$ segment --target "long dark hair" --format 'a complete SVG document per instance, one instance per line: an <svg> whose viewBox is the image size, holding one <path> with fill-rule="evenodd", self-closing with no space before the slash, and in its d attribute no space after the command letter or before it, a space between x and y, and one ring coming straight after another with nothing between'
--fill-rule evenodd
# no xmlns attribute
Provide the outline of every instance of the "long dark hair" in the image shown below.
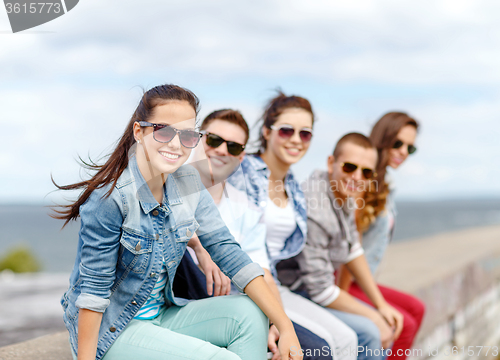
<svg viewBox="0 0 500 360"><path fill-rule="evenodd" d="M377 121L373 127L370 135L370 139L378 152L378 162L376 171L378 175L377 179L379 183L379 192L384 191L386 186L385 179L386 170L389 158L388 154L396 142L399 131L404 127L408 125L412 126L417 130L419 129L419 125L417 121L404 112L389 112L384 115Z"/></svg>
<svg viewBox="0 0 500 360"><path fill-rule="evenodd" d="M191 105L197 114L199 109L199 100L193 92L176 85L168 84L154 87L144 93L125 130L116 147L107 160L103 165L99 165L90 159L87 162L80 158L81 166L88 170L97 172L90 179L68 185L58 185L51 176L51 180L56 187L61 190L70 190L83 189L77 200L71 204L65 205L60 205L58 209L53 208L54 213L50 216L57 219L65 220L63 227L71 220L76 220L79 215L79 208L89 197L95 189L101 188L109 184L113 184L106 196L110 195L120 176L128 165L130 151L135 142L133 131L133 126L136 121L148 121L152 115L154 108L159 105L162 105L171 100L186 101Z"/></svg>
<svg viewBox="0 0 500 360"><path fill-rule="evenodd" d="M267 140L265 139L262 131L264 127L269 128L276 122L278 117L287 109L292 108L300 108L312 114L314 124L314 114L310 102L306 99L302 97L293 95L287 96L279 89L277 89L278 94L267 103L263 116L257 123L258 125L262 120L262 125L257 143L258 147L257 154L260 155L267 149Z"/></svg>

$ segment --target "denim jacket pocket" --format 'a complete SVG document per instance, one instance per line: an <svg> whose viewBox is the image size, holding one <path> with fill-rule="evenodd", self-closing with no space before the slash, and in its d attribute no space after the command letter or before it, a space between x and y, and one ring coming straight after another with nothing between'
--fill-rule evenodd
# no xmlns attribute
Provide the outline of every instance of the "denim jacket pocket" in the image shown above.
<svg viewBox="0 0 500 360"><path fill-rule="evenodd" d="M173 231L175 238L176 242L188 242L192 237L195 233L195 232L199 227L199 226L198 222L194 219L192 219L176 226L176 227Z"/></svg>
<svg viewBox="0 0 500 360"><path fill-rule="evenodd" d="M128 231L128 230L122 228L122 234L120 240L120 252L119 256L121 264L124 268L136 273L145 273L153 247L153 238Z"/></svg>

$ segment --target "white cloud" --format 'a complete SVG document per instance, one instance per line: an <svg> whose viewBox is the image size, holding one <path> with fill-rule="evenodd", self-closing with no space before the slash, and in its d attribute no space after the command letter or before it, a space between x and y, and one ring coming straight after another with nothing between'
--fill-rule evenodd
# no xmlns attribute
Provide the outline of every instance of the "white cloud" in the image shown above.
<svg viewBox="0 0 500 360"><path fill-rule="evenodd" d="M202 100L202 117L214 109L228 106L241 109L251 125L259 117L265 100L271 95L269 88L285 83L285 89L310 98L317 113L314 140L306 157L294 169L302 180L313 168L322 167L340 136L349 131L369 132L371 126L380 115L395 108L407 111L422 122L417 154L394 175L398 185L398 195L405 197L468 192L500 195L498 156L500 152L499 135L500 94L496 86L500 80L500 25L497 20L500 4L494 1L441 0L437 1L401 2L396 0L335 2L327 1L261 1L242 3L220 0L211 2L191 1L147 1L135 2L85 0L65 16L41 26L29 34L0 34L0 124L9 136L4 138L0 158L3 173L0 200L9 196L38 199L52 189L49 176L51 171L62 184L78 180L78 167L74 161L76 154L99 156L119 137L136 104L141 90L133 85L151 86L161 82L178 82L195 90ZM6 14L0 14L0 31L8 28Z"/></svg>
<svg viewBox="0 0 500 360"><path fill-rule="evenodd" d="M451 3L447 0L412 3L393 0L340 2L322 1L287 1L240 3L228 1L205 2L189 1L182 2L146 1L132 3L90 0L80 3L68 14L38 29L55 30L56 34L39 34L4 37L2 43L6 50L0 57L0 76L12 79L28 76L63 76L87 71L112 74L116 76L158 71L165 73L187 72L206 78L225 77L246 73L268 76L300 74L333 80L369 80L400 84L428 84L453 83L490 84L500 80L500 26L495 15L500 9L496 1L464 1Z"/></svg>

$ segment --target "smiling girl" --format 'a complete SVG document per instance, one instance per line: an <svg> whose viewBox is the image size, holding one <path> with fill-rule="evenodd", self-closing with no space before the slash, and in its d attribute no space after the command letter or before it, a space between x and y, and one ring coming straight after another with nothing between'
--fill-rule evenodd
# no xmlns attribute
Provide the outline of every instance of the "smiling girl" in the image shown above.
<svg viewBox="0 0 500 360"><path fill-rule="evenodd" d="M73 356L79 360L102 359L262 359L266 357L267 321L263 311L281 332L279 350L283 359L302 359L299 355L290 354L290 348L300 348L291 323L265 283L262 269L242 251L221 219L211 197L204 188L196 171L191 166L182 166L201 137L196 128L198 98L190 91L175 85L162 85L151 89L144 94L115 149L104 165L87 165L97 173L89 180L66 186L56 186L62 190L82 189L78 200L58 211L56 217L68 221L81 218L77 255L68 290L62 297L65 324L69 332ZM173 296L172 283L177 267L186 249L186 244L195 232L214 261L239 289L249 295L221 297L188 302Z"/></svg>
<svg viewBox="0 0 500 360"><path fill-rule="evenodd" d="M281 301L286 312L294 322L309 330L327 341L336 359L355 359L356 355L350 349L356 349L357 339L355 332L325 309L309 300L293 292L286 286L282 286L277 278L276 266L279 262L296 256L305 246L307 227L306 203L302 192L289 167L296 163L306 154L313 136L314 113L308 100L298 96L287 96L280 91L277 96L270 100L265 109L260 135L258 153L246 156L241 165L244 176L233 176L228 179L235 187L246 192L250 200L262 209L266 230L266 250L269 256L271 272L266 270L265 279L277 297Z"/></svg>

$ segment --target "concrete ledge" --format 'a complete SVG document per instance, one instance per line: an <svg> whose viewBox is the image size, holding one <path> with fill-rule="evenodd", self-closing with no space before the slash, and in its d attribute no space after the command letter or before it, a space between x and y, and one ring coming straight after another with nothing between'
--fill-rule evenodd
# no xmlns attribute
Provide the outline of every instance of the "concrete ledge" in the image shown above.
<svg viewBox="0 0 500 360"><path fill-rule="evenodd" d="M0 348L0 360L72 360L71 350L69 344L68 334L67 331L44 336L31 340L12 345L7 346Z"/></svg>
<svg viewBox="0 0 500 360"><path fill-rule="evenodd" d="M415 241L391 244L384 259L378 279L380 283L414 294L426 303L426 314L414 347L423 351L420 355L417 351L410 359L423 359L431 357L437 360L443 360L451 356L445 354L454 347L461 349L453 356L454 360L483 358L492 358L495 352L491 352L485 357L485 351L478 357L479 346L500 346L500 272L500 226L484 227L439 235ZM472 356L465 353L470 346L475 350Z"/></svg>

